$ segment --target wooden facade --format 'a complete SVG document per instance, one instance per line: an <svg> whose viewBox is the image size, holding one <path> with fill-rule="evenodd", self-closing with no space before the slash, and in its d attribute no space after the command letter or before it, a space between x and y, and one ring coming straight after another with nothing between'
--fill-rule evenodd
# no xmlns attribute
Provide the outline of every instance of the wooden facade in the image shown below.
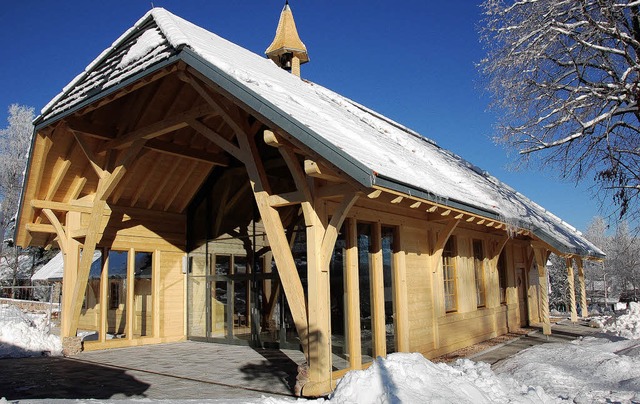
<svg viewBox="0 0 640 404"><path fill-rule="evenodd" d="M228 77L214 74L197 54L160 40L154 55L167 55L143 70L134 67L114 85L95 90L96 76L107 76L145 32L163 32L161 21L166 11L154 9L137 27L46 109L37 123L23 195L17 235L18 245L57 245L65 255L62 335L73 338L79 331L97 331L97 341L84 342L85 350L192 339L283 346L287 344L301 347L307 358L310 379L301 392L309 397L327 393L347 370L365 368L375 357L394 352L420 352L431 358L530 324L542 324L546 333L550 332L545 264L550 251L577 262L583 294L582 259L598 258L596 253L564 251L529 229L489 214L375 184L363 184L315 143L302 141L285 121L273 118L261 102L248 100ZM84 251L101 251L100 271L92 271L92 256Z"/></svg>

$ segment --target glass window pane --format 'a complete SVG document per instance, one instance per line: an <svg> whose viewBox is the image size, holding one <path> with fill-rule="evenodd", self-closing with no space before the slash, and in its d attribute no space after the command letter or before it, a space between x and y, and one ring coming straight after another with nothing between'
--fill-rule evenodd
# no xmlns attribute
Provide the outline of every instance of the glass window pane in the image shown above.
<svg viewBox="0 0 640 404"><path fill-rule="evenodd" d="M134 336L151 336L153 333L153 305L152 284L153 270L152 272L153 262L153 254L145 252L135 252L134 287L134 304L135 308L134 319Z"/></svg>
<svg viewBox="0 0 640 404"><path fill-rule="evenodd" d="M445 310L447 312L457 311L456 281L456 276L455 257L456 253L455 248L455 239L452 235L447 241L444 248L442 256L444 290Z"/></svg>
<svg viewBox="0 0 640 404"><path fill-rule="evenodd" d="M372 362L373 358L373 342L371 308L370 266L371 262L370 257L372 245L371 240L371 225L367 224L358 223L357 228L358 252L358 264L360 300L360 318L362 363Z"/></svg>
<svg viewBox="0 0 640 404"><path fill-rule="evenodd" d="M500 292L500 301L502 304L506 303L506 287L507 283L506 262L505 255L504 251L500 254L497 266L498 272Z"/></svg>
<svg viewBox="0 0 640 404"><path fill-rule="evenodd" d="M188 336L199 337L207 337L207 331L206 327L207 309L207 293L206 275L208 272L207 267L210 263L209 255L206 252L206 243L196 250L189 253L188 262L188 275L187 290L189 306L187 313L188 318L187 322L188 332Z"/></svg>
<svg viewBox="0 0 640 404"><path fill-rule="evenodd" d="M476 287L477 303L477 307L482 307L486 305L485 298L485 293L484 254L483 244L481 240L473 240L474 271L475 273Z"/></svg>
<svg viewBox="0 0 640 404"><path fill-rule="evenodd" d="M383 271L384 297L386 345L387 355L396 351L395 334L395 319L393 281L394 276L393 271L393 255L395 251L394 240L394 229L390 227L382 227L382 237Z"/></svg>
<svg viewBox="0 0 640 404"><path fill-rule="evenodd" d="M126 336L126 326L127 266L128 252L124 251L110 251L108 257L108 270L109 288L107 322L107 332L115 338L122 338Z"/></svg>
<svg viewBox="0 0 640 404"><path fill-rule="evenodd" d="M83 306L79 320L78 328L78 332L84 335L83 340L97 340L100 332L100 325L101 313L100 309L101 283L101 277L103 265L102 254L101 250L94 251L93 260L90 270L87 286L84 297ZM84 252L81 250L80 258Z"/></svg>
<svg viewBox="0 0 640 404"><path fill-rule="evenodd" d="M346 241L343 227L339 233L336 242L330 263L330 300L331 319L332 363L334 370L343 369L349 367L349 361L350 351L347 342L347 314L345 286L345 259Z"/></svg>

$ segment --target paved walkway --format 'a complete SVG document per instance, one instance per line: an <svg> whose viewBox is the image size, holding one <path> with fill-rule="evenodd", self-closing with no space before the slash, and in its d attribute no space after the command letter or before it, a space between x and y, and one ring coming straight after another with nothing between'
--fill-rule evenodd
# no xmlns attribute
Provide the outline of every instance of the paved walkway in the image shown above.
<svg viewBox="0 0 640 404"><path fill-rule="evenodd" d="M167 399L223 399L258 398L262 396L291 397L298 364L304 361L304 356L298 351L256 350L248 347L187 341L187 342L85 352L70 358L51 357L46 358L0 359L1 374L0 381L0 396L9 399L115 399L138 398Z"/></svg>
<svg viewBox="0 0 640 404"><path fill-rule="evenodd" d="M513 340L501 345L490 348L467 358L477 362L485 362L493 365L521 351L530 347L547 343L566 343L580 337L596 334L602 330L595 328L588 327L588 322L580 321L574 324L567 320L562 320L552 325L552 335L547 336L543 334L542 329L536 329L528 335Z"/></svg>
<svg viewBox="0 0 640 404"><path fill-rule="evenodd" d="M0 359L0 397L5 397L9 400L50 399L135 399L143 398L160 399L249 399L263 396L290 397L297 372L297 364L305 361L300 351L257 350L248 347L187 341L187 342L85 352L71 358L49 358ZM544 336L541 330L473 355L470 359L494 364L531 346L552 342L567 342L581 336L597 333L598 329L589 328L585 323L572 324L565 320L553 325L551 337Z"/></svg>

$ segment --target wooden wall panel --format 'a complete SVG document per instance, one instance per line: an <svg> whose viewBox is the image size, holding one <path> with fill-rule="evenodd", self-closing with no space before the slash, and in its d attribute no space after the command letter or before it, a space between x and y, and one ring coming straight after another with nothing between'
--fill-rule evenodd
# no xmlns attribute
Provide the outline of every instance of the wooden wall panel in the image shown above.
<svg viewBox="0 0 640 404"><path fill-rule="evenodd" d="M409 351L427 352L433 349L433 298L431 281L432 277L431 271L428 267L428 253L427 232L425 228L420 228L405 226L403 230L403 244L406 249L407 298L409 310L408 320L409 324ZM421 310L414 310L417 306Z"/></svg>
<svg viewBox="0 0 640 404"><path fill-rule="evenodd" d="M185 276L182 272L182 261L185 253L171 252L160 252L160 288L159 292L160 326L160 338L172 338L185 336L184 324L186 312L184 312L184 288Z"/></svg>

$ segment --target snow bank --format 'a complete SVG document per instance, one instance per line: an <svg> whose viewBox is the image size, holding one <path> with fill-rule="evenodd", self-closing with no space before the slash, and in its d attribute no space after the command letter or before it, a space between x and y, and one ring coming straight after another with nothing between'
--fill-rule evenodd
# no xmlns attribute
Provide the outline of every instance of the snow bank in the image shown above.
<svg viewBox="0 0 640 404"><path fill-rule="evenodd" d="M0 328L0 358L10 358L48 355L57 356L62 355L62 346L59 336L51 335L47 332L46 315L40 314L26 314L16 307L9 305L1 305Z"/></svg>
<svg viewBox="0 0 640 404"><path fill-rule="evenodd" d="M522 383L516 383L513 379L497 377L487 363L476 363L469 360L459 360L452 365L433 363L417 353L397 353L389 355L386 359L379 358L366 370L348 372L338 383L336 389L327 402L344 404L355 403L361 404L374 403L415 403L419 402L440 403L509 403L513 402L526 403L553 402L553 398L547 395L543 389L529 387Z"/></svg>
<svg viewBox="0 0 640 404"><path fill-rule="evenodd" d="M612 341L606 338L584 337L568 343L549 343L527 349L495 366L494 371L499 376L513 378L517 382L534 384L543 388L546 393L559 399L580 403L605 402L638 402L640 398L640 340L624 340Z"/></svg>
<svg viewBox="0 0 640 404"><path fill-rule="evenodd" d="M592 318L589 324L595 327L601 328L604 332L629 339L640 339L640 303L630 302L628 306L628 310L626 314L617 317L609 316L601 316Z"/></svg>

